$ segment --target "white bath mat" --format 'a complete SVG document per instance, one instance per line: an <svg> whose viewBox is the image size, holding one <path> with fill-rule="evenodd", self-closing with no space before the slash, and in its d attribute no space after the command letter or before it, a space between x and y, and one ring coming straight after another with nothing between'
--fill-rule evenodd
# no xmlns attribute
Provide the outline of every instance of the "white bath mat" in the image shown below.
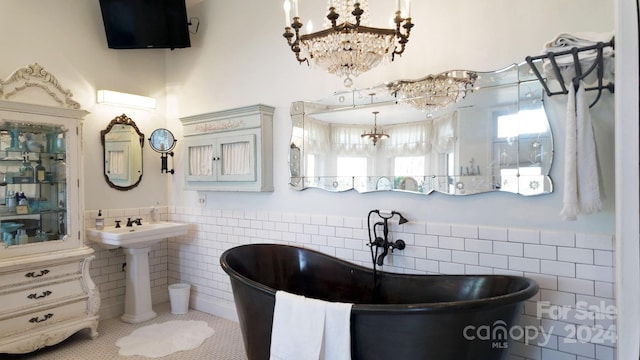
<svg viewBox="0 0 640 360"><path fill-rule="evenodd" d="M168 321L163 323L150 325L134 330L131 334L117 340L116 345L120 348L119 355L126 356L139 355L151 358L157 358L165 356L175 352L193 349L197 348L203 343L205 339L213 335L214 331L206 322L190 320L191 321L178 320L176 321Z"/></svg>

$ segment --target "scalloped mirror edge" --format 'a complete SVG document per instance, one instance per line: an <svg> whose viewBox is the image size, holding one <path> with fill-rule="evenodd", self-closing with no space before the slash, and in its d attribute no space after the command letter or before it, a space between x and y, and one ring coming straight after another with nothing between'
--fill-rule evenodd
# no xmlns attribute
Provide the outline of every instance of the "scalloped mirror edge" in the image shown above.
<svg viewBox="0 0 640 360"><path fill-rule="evenodd" d="M509 192L526 196L548 194L554 190L549 174L553 160L553 137L544 105L544 90L528 63L520 63L490 72L454 70L416 80L400 80L388 82L369 88L337 92L326 98L315 101L296 101L291 104L292 130L289 153L290 188L297 190L317 188L333 192L355 190L361 193L380 191L400 191L427 195L436 192L452 195L467 195L498 191ZM405 84L412 84L412 91L400 91Z"/></svg>

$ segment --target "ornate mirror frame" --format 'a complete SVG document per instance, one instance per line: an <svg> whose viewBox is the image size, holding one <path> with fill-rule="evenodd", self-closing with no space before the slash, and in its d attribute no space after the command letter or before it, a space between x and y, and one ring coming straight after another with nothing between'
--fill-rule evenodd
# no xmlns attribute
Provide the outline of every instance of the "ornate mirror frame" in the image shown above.
<svg viewBox="0 0 640 360"><path fill-rule="evenodd" d="M123 114L114 118L105 129L100 131L103 150L104 177L109 186L115 189L124 191L132 189L139 185L143 176L143 162L142 149L144 145L144 135L139 129L133 120L123 113ZM120 179L110 173L110 154L109 143L123 142L122 146L116 146L117 150L121 152L124 157L121 161L124 166L123 169L125 177ZM130 136L134 136L129 139L124 138L125 134L119 134L116 129L123 126L131 126ZM138 149L132 148L139 145L139 154L137 153ZM129 163L130 158L137 162ZM132 146L131 150L127 147Z"/></svg>

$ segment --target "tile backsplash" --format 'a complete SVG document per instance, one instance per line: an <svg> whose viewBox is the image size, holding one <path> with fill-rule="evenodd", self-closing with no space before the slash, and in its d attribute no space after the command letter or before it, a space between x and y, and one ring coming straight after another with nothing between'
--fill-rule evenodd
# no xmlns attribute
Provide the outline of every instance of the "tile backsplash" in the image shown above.
<svg viewBox="0 0 640 360"><path fill-rule="evenodd" d="M522 338L512 344L510 359L578 360L595 359L615 359L614 235L460 224L450 224L413 221L403 225L394 224L391 229L392 239L402 239L408 244L404 251L396 251L385 259L384 271L421 274L505 274L522 275L535 279L541 288L535 297L526 302L519 329L514 329L513 336ZM150 257L153 303L168 301L166 286L177 281L192 284L192 307L226 317L234 318L233 296L228 277L219 266L219 257L224 250L242 244L263 242L289 244L314 249L360 265L371 267L366 216L347 217L266 211L168 207L158 207L161 219L192 224L188 236L172 238L153 247ZM121 249L98 251L91 267L92 277L100 289L103 306L107 308L104 314L115 316L124 303L124 256ZM139 218L149 222L149 208L103 210L106 226L113 225L116 219ZM95 227L96 209L85 213L86 227Z"/></svg>

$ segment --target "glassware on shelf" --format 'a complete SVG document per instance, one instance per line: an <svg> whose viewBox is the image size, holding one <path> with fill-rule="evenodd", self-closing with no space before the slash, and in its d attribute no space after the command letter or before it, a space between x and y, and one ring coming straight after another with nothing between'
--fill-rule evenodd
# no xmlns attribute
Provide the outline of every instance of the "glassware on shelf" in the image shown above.
<svg viewBox="0 0 640 360"><path fill-rule="evenodd" d="M20 130L16 129L10 129L9 132L11 139L10 148L6 149L8 151L19 151L21 150L20 145L20 140L19 138L20 134Z"/></svg>
<svg viewBox="0 0 640 360"><path fill-rule="evenodd" d="M57 132L50 132L46 134L46 152L51 153L55 153L57 148L57 140L58 136Z"/></svg>
<svg viewBox="0 0 640 360"><path fill-rule="evenodd" d="M24 156L22 165L20 168L20 175L24 177L27 177L33 179L34 177L34 169L29 160L28 161L28 156Z"/></svg>
<svg viewBox="0 0 640 360"><path fill-rule="evenodd" d="M61 133L57 135L56 140L56 151L59 153L64 153L66 149L65 144L65 140L64 133Z"/></svg>
<svg viewBox="0 0 640 360"><path fill-rule="evenodd" d="M16 205L17 203L15 194L13 190L8 190L6 194L5 200L5 204L8 210L13 211L15 211Z"/></svg>
<svg viewBox="0 0 640 360"><path fill-rule="evenodd" d="M62 181L66 179L66 163L62 157L58 157L52 165L52 170L54 178L57 181Z"/></svg>
<svg viewBox="0 0 640 360"><path fill-rule="evenodd" d="M41 183L45 181L46 179L46 170L44 166L42 165L42 161L38 158L37 163L37 164L34 171L34 179L36 183Z"/></svg>

